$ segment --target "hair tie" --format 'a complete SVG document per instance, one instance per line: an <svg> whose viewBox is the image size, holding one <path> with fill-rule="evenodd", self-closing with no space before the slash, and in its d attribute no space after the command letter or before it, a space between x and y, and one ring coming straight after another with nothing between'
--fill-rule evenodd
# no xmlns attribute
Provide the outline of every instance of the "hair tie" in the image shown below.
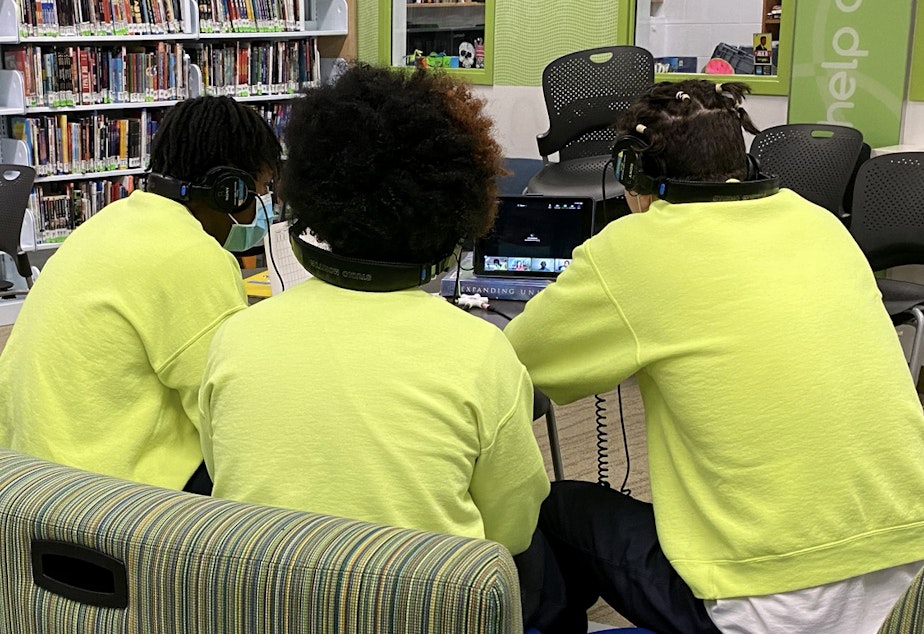
<svg viewBox="0 0 924 634"><path fill-rule="evenodd" d="M723 84L721 83L717 83L715 86L716 92L720 94L723 92L722 87Z"/></svg>
<svg viewBox="0 0 924 634"><path fill-rule="evenodd" d="M640 134L645 135L647 130L646 126L642 124L638 124L635 128L636 132Z"/></svg>
<svg viewBox="0 0 924 634"><path fill-rule="evenodd" d="M679 101L690 101L691 99L690 95L681 90L676 93L675 98Z"/></svg>

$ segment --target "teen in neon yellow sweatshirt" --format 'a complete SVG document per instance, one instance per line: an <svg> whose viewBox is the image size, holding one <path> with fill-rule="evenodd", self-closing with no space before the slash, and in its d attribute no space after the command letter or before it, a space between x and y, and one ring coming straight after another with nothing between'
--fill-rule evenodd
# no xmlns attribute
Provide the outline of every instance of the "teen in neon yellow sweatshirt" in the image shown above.
<svg viewBox="0 0 924 634"><path fill-rule="evenodd" d="M200 401L203 451L215 484L214 496L361 519L368 521L499 541L515 555L528 547L541 503L549 491L549 482L532 429L532 384L500 329L418 289L381 293L350 291L313 279L234 316L218 333L211 348Z"/></svg>
<svg viewBox="0 0 924 634"><path fill-rule="evenodd" d="M559 404L611 389L636 374L645 405L652 496L660 542L669 560L698 597L709 599L770 594L818 585L924 558L924 416L893 328L864 255L835 216L785 189L775 195L753 201L679 204L655 201L647 212L619 219L575 251L572 265L511 322L505 332L537 385Z"/></svg>
<svg viewBox="0 0 924 634"><path fill-rule="evenodd" d="M229 248L248 248L239 240L228 240L256 222L256 204L251 195L263 194L278 166L281 149L271 128L253 109L228 97L206 96L185 100L168 110L152 142L147 186L162 195L138 190L111 204L76 228L49 260L26 299L0 361L0 444L21 452L95 472L169 488L206 492L210 483L199 476L202 460L197 428L199 386L209 344L218 326L229 316L247 306L239 267ZM239 190L228 183L239 183L255 189L239 208L218 205L221 196Z"/></svg>
<svg viewBox="0 0 924 634"><path fill-rule="evenodd" d="M198 387L211 336L224 319L246 306L239 265L207 232L182 204L138 190L128 197L106 207L74 232L50 259L23 306L0 360L0 391L11 395L0 407L0 428L11 449L92 471L181 490L202 460L196 426Z"/></svg>

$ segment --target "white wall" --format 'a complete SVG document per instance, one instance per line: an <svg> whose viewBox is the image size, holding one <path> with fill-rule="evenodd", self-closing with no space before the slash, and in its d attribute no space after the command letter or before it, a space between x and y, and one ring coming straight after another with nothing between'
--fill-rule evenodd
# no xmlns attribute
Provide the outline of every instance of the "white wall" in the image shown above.
<svg viewBox="0 0 924 634"><path fill-rule="evenodd" d="M761 32L763 5L762 0L663 0L663 2L651 4L646 46L655 57L672 56L694 56L698 58L697 67L700 71L711 57L716 45L722 42L733 45L752 46L754 34ZM640 16L638 22L639 29L643 28L646 22L645 16ZM644 11L643 3L639 3L639 11Z"/></svg>
<svg viewBox="0 0 924 634"><path fill-rule="evenodd" d="M901 143L906 145L917 146L916 151L924 151L924 102L906 102L904 110L904 115L902 132L901 137Z"/></svg>

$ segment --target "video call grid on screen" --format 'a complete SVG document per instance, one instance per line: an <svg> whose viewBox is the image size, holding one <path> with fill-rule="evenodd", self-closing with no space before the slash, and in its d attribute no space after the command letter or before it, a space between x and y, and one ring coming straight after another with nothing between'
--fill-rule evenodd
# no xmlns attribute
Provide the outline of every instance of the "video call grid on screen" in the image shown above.
<svg viewBox="0 0 924 634"><path fill-rule="evenodd" d="M593 217L593 199L579 198L536 196L499 197L497 218L492 233L475 242L474 261L476 275L499 277L554 278L570 264L573 250L591 236Z"/></svg>

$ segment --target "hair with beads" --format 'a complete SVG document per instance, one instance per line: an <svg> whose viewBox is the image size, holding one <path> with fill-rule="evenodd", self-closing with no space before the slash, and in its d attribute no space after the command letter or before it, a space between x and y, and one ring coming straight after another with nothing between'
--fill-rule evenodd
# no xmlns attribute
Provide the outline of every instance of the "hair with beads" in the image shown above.
<svg viewBox="0 0 924 634"><path fill-rule="evenodd" d="M359 63L352 66L333 84L310 89L303 98L295 101L285 135L290 149L282 177L282 194L295 230L310 230L336 254L373 260L427 262L448 255L461 239L479 237L491 228L496 210L496 177L500 172L501 149L491 135L492 121L484 111L484 103L473 95L469 86L447 74L420 69L408 72Z"/></svg>
<svg viewBox="0 0 924 634"><path fill-rule="evenodd" d="M152 143L150 166L152 172L192 182L201 182L207 171L220 166L234 167L248 173L256 179L262 170L268 169L275 174L280 168L281 146L271 128L253 108L224 96L204 96L182 101L168 110L159 126Z"/></svg>
<svg viewBox="0 0 924 634"><path fill-rule="evenodd" d="M750 87L741 81L716 84L707 80L685 80L678 82L659 82L649 89L625 112L616 125L619 134L642 134L650 145L644 154L658 157L663 161L666 177L681 180L712 182L723 182L731 178L744 179L747 173L746 152L742 130L755 134L759 132L742 106L746 95L750 93Z"/></svg>

